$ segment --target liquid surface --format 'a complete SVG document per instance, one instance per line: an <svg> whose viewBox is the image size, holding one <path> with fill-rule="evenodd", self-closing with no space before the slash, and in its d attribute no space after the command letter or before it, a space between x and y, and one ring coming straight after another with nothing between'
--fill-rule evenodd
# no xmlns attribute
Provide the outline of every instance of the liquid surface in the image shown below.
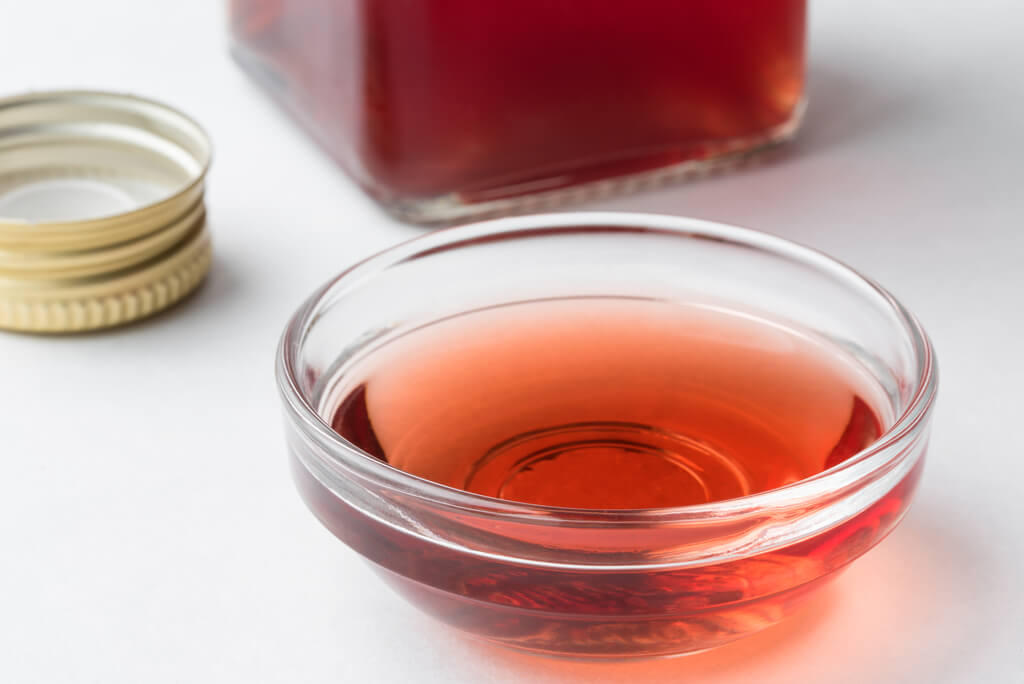
<svg viewBox="0 0 1024 684"><path fill-rule="evenodd" d="M399 469L442 484L493 497L542 505L600 509L632 509L700 504L770 490L812 476L847 459L875 440L881 433L883 393L846 354L808 336L758 318L711 308L634 300L582 299L530 303L473 312L420 328L384 345L345 369L327 398L325 413L336 431L369 453Z"/></svg>

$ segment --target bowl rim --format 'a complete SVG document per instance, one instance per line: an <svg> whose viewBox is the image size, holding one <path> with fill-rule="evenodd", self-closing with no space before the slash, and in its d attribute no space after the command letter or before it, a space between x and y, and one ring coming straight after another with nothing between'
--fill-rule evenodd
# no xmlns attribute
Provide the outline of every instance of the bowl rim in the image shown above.
<svg viewBox="0 0 1024 684"><path fill-rule="evenodd" d="M924 428L937 395L938 375L933 346L917 318L883 287L846 264L821 251L784 238L746 228L711 221L650 213L618 212L569 212L527 215L482 221L438 230L399 243L354 264L316 290L291 317L281 337L276 353L276 380L290 418L299 422L307 439L313 439L330 461L327 468L352 480L352 476L446 508L509 519L585 524L637 526L642 524L715 520L770 509L786 508L852 489L871 481L894 465ZM864 289L896 315L912 345L917 364L914 391L893 422L874 442L835 467L779 488L710 503L673 507L633 509L591 509L551 506L505 500L462 490L418 477L380 461L334 431L302 393L295 372L295 358L304 341L306 331L325 301L334 301L346 291L390 267L441 252L498 240L580 232L591 233L640 233L709 240L766 252L816 269Z"/></svg>

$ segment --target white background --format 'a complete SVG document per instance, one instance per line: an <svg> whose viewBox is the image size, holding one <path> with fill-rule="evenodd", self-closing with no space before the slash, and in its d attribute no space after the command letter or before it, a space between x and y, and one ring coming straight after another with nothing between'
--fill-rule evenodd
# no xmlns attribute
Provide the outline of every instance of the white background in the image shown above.
<svg viewBox="0 0 1024 684"><path fill-rule="evenodd" d="M360 257L420 231L388 221L242 74L228 58L222 4L215 0L0 0L0 94L58 87L104 88L150 95L178 105L208 127L217 146L208 197L217 255L211 278L194 299L147 323L105 334L59 339L0 334L0 682L648 682L1024 682L1024 406L1020 388L1024 380L1024 167L1024 10L1019 0L823 0L812 5L811 104L803 134L787 154L731 175L585 207L669 212L746 225L825 249L886 284L921 316L938 349L942 378L930 460L919 496L903 525L796 618L775 629L704 655L636 664L598 665L541 660L474 645L423 617L387 590L355 555L318 526L294 494L286 471L272 361L277 338L289 314L314 287Z"/></svg>

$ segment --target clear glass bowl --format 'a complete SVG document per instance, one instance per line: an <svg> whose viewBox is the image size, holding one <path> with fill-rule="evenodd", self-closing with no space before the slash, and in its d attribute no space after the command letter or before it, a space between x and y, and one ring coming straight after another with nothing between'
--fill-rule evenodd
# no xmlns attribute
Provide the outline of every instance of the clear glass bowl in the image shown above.
<svg viewBox="0 0 1024 684"><path fill-rule="evenodd" d="M289 323L278 351L277 378L284 401L289 452L300 494L326 527L369 561L405 598L437 618L474 636L528 651L576 657L668 656L711 648L778 622L809 594L885 537L902 518L921 474L937 380L933 351L919 323L890 294L845 266L813 250L754 231L681 218L641 214L569 213L503 219L441 231L401 244L352 267L311 296ZM697 297L783 321L842 347L871 374L888 397L893 421L877 441L846 461L818 475L775 490L699 506L621 511L556 508L504 501L449 488L402 472L366 454L333 431L319 413L330 384L353 359L413 327L479 308L537 299L578 296L631 296L682 302Z"/></svg>

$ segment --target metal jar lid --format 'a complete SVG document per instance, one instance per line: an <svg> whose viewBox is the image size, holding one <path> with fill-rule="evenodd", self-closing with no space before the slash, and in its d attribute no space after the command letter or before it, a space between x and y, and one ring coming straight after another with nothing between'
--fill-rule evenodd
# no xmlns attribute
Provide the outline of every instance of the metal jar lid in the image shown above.
<svg viewBox="0 0 1024 684"><path fill-rule="evenodd" d="M210 141L200 127L188 117L164 105L132 96L95 92L50 92L0 99L0 329L54 333L92 330L130 322L161 310L194 290L210 267L211 247L205 224L204 181L211 157Z"/></svg>

